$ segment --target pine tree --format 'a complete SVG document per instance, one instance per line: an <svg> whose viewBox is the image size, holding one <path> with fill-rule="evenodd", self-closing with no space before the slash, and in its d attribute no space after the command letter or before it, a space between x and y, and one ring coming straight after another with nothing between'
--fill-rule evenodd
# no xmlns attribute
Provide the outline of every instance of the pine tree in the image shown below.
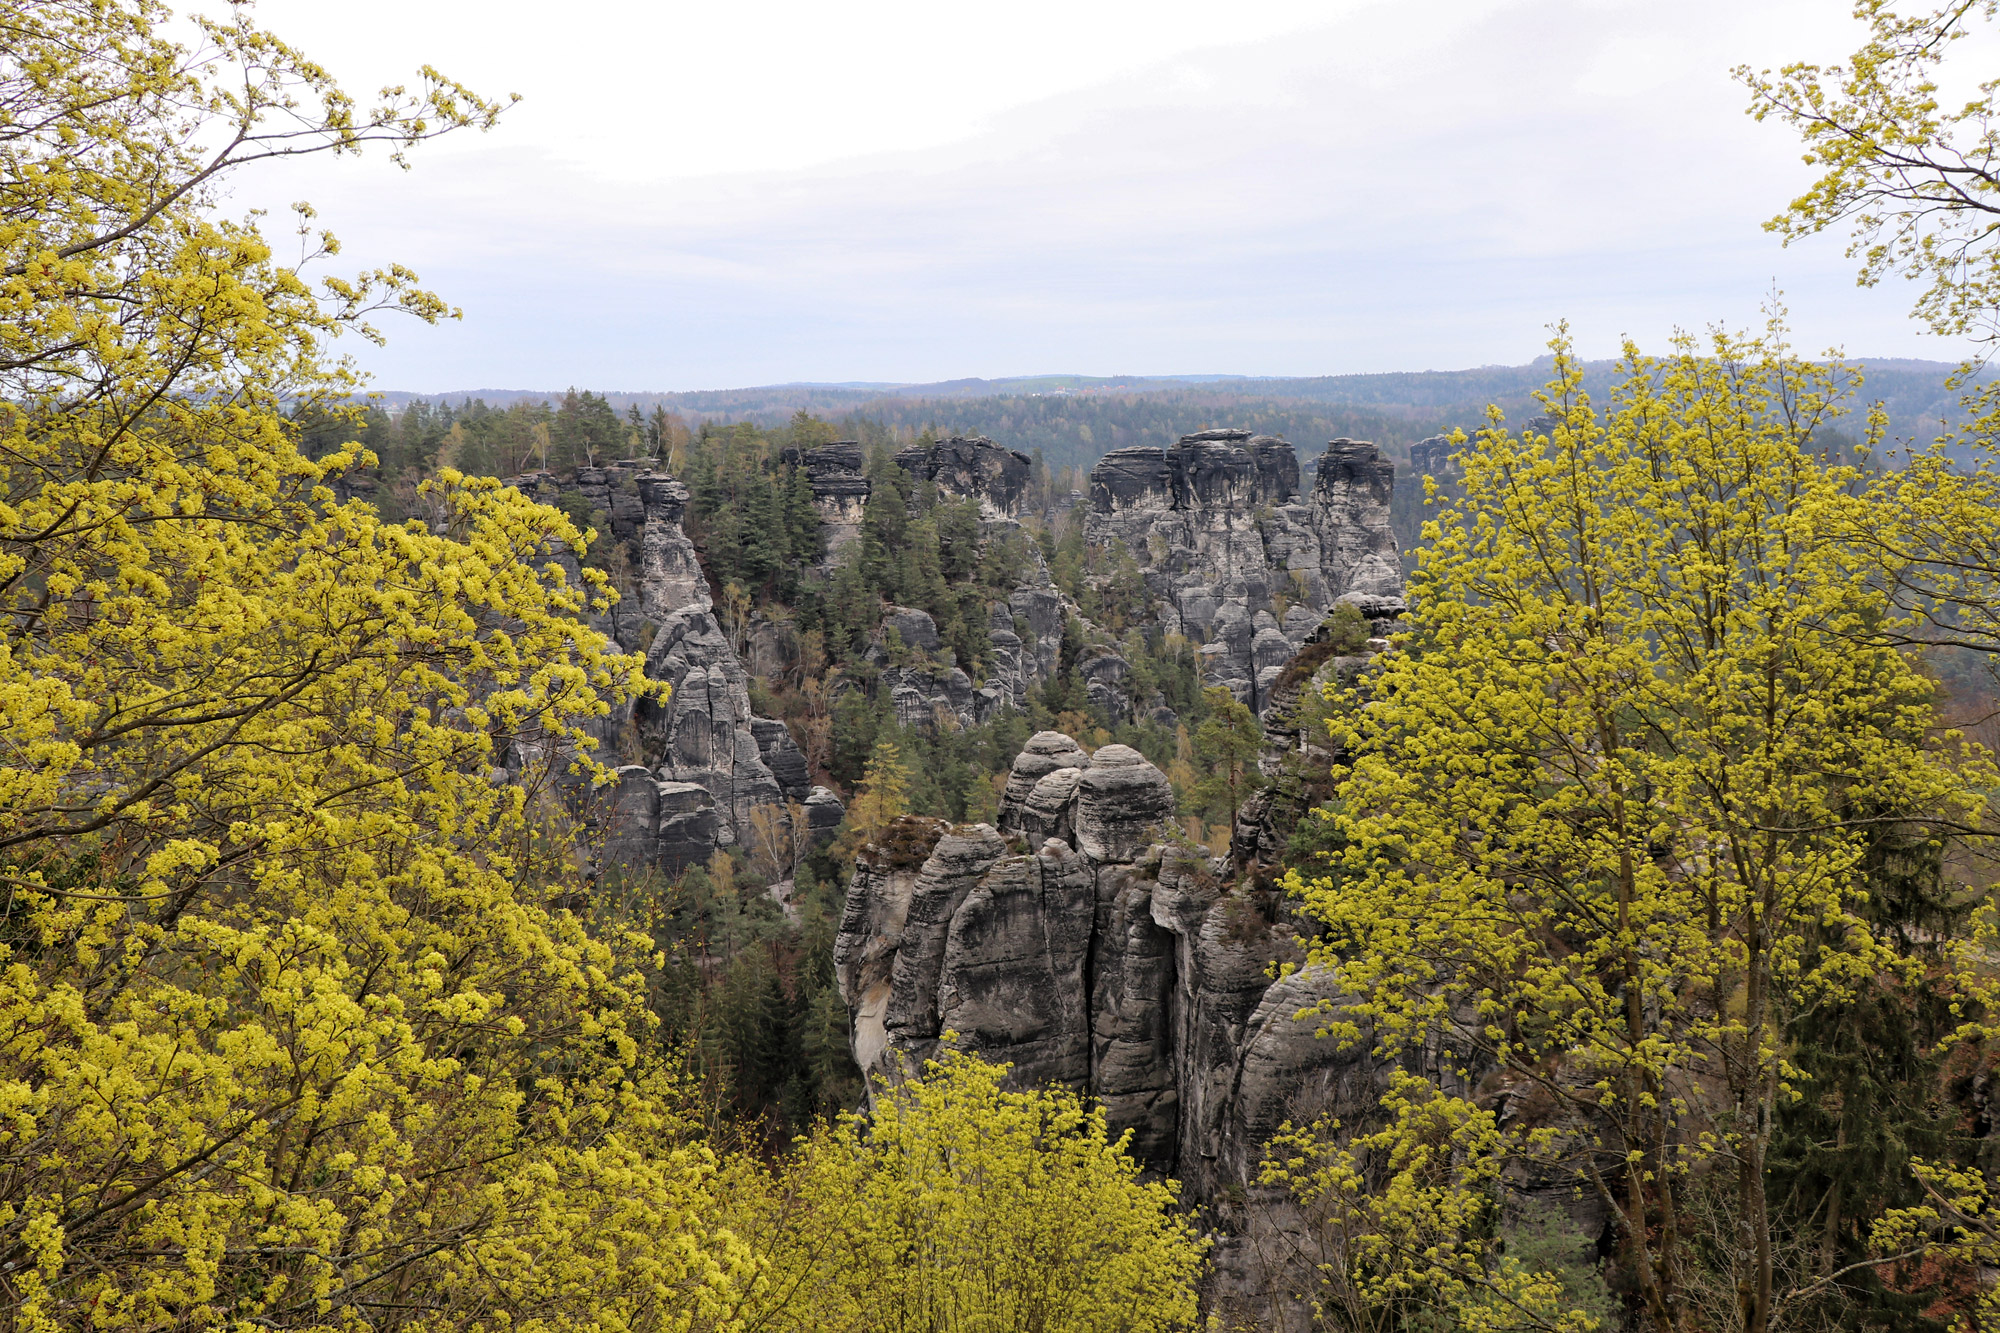
<svg viewBox="0 0 2000 1333"><path fill-rule="evenodd" d="M1242 802L1265 782L1256 765L1264 738L1255 714L1223 687L1209 687L1204 692L1207 714L1192 736L1193 767L1200 775L1190 792L1197 811L1211 821L1233 825Z"/></svg>

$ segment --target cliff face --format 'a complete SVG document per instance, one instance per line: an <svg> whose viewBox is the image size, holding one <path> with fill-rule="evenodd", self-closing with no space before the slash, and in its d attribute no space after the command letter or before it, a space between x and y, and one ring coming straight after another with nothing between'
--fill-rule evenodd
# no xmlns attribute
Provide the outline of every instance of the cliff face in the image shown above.
<svg viewBox="0 0 2000 1333"><path fill-rule="evenodd" d="M1383 1072L1366 1050L1315 1038L1317 1020L1299 1012L1344 998L1331 974L1305 967L1274 983L1265 970L1272 959L1302 957L1297 941L1241 890L1228 890L1225 864L1168 838L1172 793L1160 771L1127 746L1108 745L1087 756L1068 735L1043 731L1029 741L1010 774L997 827L906 817L858 859L835 949L836 971L851 1014L854 1057L868 1075L894 1082L918 1071L948 1031L986 1058L1011 1062L1019 1086L1057 1082L1098 1098L1115 1132L1133 1130L1136 1155L1185 1183L1191 1200L1228 1210L1254 1191L1262 1145L1284 1120L1300 1121L1327 1109L1359 1115L1380 1098ZM1248 1227L1224 1240L1217 1259L1224 1275L1251 1267Z"/></svg>
<svg viewBox="0 0 2000 1333"><path fill-rule="evenodd" d="M714 615L710 591L692 543L681 526L689 491L672 477L649 473L636 478L641 510L639 604L651 637L646 652L646 674L673 685L668 701L642 700L631 712L637 752L619 756L634 761L618 769L618 786L607 797L606 862L631 867L657 867L670 875L706 860L715 850L747 843L754 811L761 806L801 804L815 832L830 833L841 817L838 798L811 783L805 759L783 722L755 716L749 699L749 674Z"/></svg>
<svg viewBox="0 0 2000 1333"><path fill-rule="evenodd" d="M1400 611L1395 542L1387 523L1394 468L1369 445L1337 440L1326 450L1310 493L1302 493L1299 463L1288 442L1233 429L1186 436L1170 448L1132 448L1106 455L1092 475L1085 537L1099 548L1121 543L1141 568L1165 629L1200 641L1205 676L1267 713L1276 681L1337 599L1353 600L1384 623ZM671 477L620 464L579 470L573 484L637 555L638 596L612 610L604 625L629 651L646 650L648 676L674 685L670 702L643 702L603 725L606 753L627 761L610 804L610 858L673 873L746 840L759 806L805 804L821 832L839 820L834 794L812 786L803 756L782 723L753 714L746 666L716 617L707 578L682 524L689 491ZM992 670L977 682L942 649L929 615L907 608L888 608L873 652L900 723L918 727L978 725L1005 708L1026 709L1033 690L1056 675L1068 617L1078 613L1057 590L1034 540L1020 541L1031 562L1019 587L987 608ZM1015 536L1031 465L1027 457L982 437L953 437L900 451L897 463L943 497L978 500L988 541ZM785 462L804 471L820 514L828 560L857 538L870 489L859 444L843 441L785 454ZM1077 657L1091 702L1118 718L1148 710L1150 701L1128 698L1129 666L1114 648L1091 639ZM557 479L539 474L515 481L545 501L557 499Z"/></svg>
<svg viewBox="0 0 2000 1333"><path fill-rule="evenodd" d="M1027 455L999 446L986 437L951 437L933 443L908 445L899 451L894 460L915 479L934 483L941 498L977 498L986 518L1018 517L1032 462Z"/></svg>
<svg viewBox="0 0 2000 1333"><path fill-rule="evenodd" d="M1401 578L1390 516L1395 467L1370 444L1336 439L1321 459L1311 495L1301 494L1299 463L1289 442L1240 430L1211 430L1183 437L1171 448L1131 447L1107 454L1092 473L1087 538L1095 546L1123 545L1141 569L1165 629L1201 641L1205 677L1261 713L1268 707L1271 684L1338 599L1357 601L1368 615L1392 618L1400 610Z"/></svg>
<svg viewBox="0 0 2000 1333"><path fill-rule="evenodd" d="M857 538L872 485L863 472L864 458L858 441L834 441L804 451L789 448L783 451L780 461L805 470L823 530L825 562L830 564L840 551Z"/></svg>

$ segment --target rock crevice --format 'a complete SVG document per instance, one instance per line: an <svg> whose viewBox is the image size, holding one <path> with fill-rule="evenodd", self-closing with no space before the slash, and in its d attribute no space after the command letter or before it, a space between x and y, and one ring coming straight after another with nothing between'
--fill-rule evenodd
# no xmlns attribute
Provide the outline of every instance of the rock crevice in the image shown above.
<svg viewBox="0 0 2000 1333"><path fill-rule="evenodd" d="M1089 755L1062 733L1040 732L1029 741L1011 772L996 826L905 818L857 861L835 950L837 976L853 1022L853 1054L873 1086L909 1077L935 1052L945 1031L988 1058L1010 1061L1021 1085L1057 1083L1091 1094L1103 1104L1114 1132L1134 1131L1134 1151L1154 1168L1181 1177L1201 1199L1254 1178L1256 1152L1276 1121L1310 1111L1308 1102L1367 1058L1299 1032L1298 1010L1339 995L1333 977L1309 968L1274 984L1266 968L1276 956L1298 957L1298 944L1225 883L1226 863L1171 838L1171 788L1161 771L1125 745L1106 745Z"/></svg>

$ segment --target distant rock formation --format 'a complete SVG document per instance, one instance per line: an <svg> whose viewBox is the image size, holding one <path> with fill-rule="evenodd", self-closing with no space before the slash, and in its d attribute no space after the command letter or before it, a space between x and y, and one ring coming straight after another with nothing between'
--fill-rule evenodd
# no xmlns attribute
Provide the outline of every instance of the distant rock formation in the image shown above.
<svg viewBox="0 0 2000 1333"><path fill-rule="evenodd" d="M1412 444L1410 450L1412 471L1417 480L1429 475L1443 481L1457 472L1456 455L1463 446L1453 444L1450 435L1436 435Z"/></svg>
<svg viewBox="0 0 2000 1333"><path fill-rule="evenodd" d="M971 679L957 664L954 653L944 647L932 616L919 609L889 606L868 652L868 660L880 670L879 688L887 693L900 726L935 731L944 725L971 726L984 719Z"/></svg>
<svg viewBox="0 0 2000 1333"><path fill-rule="evenodd" d="M674 690L666 703L643 699L632 710L638 761L618 769L618 786L610 796L605 861L630 867L657 867L670 875L708 859L714 851L747 843L753 811L760 806L795 803L803 807L812 827L827 836L839 821L839 802L832 792L812 785L805 759L783 722L756 716L749 700L749 674L714 615L709 585L681 521L690 493L670 475L648 473L636 477L644 524L640 534L639 603L652 634L645 658L648 678L670 682Z"/></svg>
<svg viewBox="0 0 2000 1333"><path fill-rule="evenodd" d="M1309 497L1300 493L1300 470L1292 446L1283 440L1229 428L1186 435L1170 448L1135 446L1107 453L1092 472L1087 538L1096 547L1122 546L1137 563L1157 604L1163 627L1200 643L1206 681L1225 686L1260 714L1268 706L1270 685L1338 600L1399 599L1402 583L1390 513L1395 467L1371 444L1343 439L1330 442Z"/></svg>
<svg viewBox="0 0 2000 1333"><path fill-rule="evenodd" d="M953 436L930 443L916 443L899 450L894 460L916 480L933 482L941 498L979 500L985 518L1018 517L1032 464L1028 455L1002 447L984 436L968 437Z"/></svg>
<svg viewBox="0 0 2000 1333"><path fill-rule="evenodd" d="M781 463L805 469L824 534L824 559L829 566L841 550L857 539L872 486L864 472L864 458L858 441L842 440L804 450L789 447L780 454Z"/></svg>
<svg viewBox="0 0 2000 1333"><path fill-rule="evenodd" d="M1024 711L1028 708L1030 690L1054 677L1059 668L1064 619L1063 601L1036 551L1036 571L1031 580L1018 586L1006 601L989 604L989 640L992 646L994 676L987 681L983 692L992 691L984 706L990 710L1005 706Z"/></svg>
<svg viewBox="0 0 2000 1333"><path fill-rule="evenodd" d="M1170 446L1114 450L1092 472L1085 538L1098 548L1122 545L1142 571L1164 628L1199 642L1206 681L1225 685L1261 713L1269 711L1275 683L1339 599L1356 602L1383 628L1401 611L1396 545L1387 523L1395 470L1371 445L1337 439L1320 460L1311 494L1301 494L1299 461L1286 441L1239 430L1209 430ZM747 667L715 616L712 589L682 522L690 494L678 479L627 462L580 469L567 484L544 472L511 483L547 503L575 490L636 555L637 597L592 620L630 651L644 651L648 675L675 687L669 702L642 701L597 726L606 760L622 759L606 857L674 872L747 840L755 809L781 803L809 807L816 827L838 822L838 798L812 785L803 755L782 723L753 714ZM1020 584L986 610L992 664L985 680L976 682L943 646L930 615L912 608L888 607L870 652L899 723L918 728L978 726L1005 708L1024 709L1065 659L1064 637L1074 623L1086 637L1069 652L1091 705L1115 719L1145 718L1170 727L1177 720L1161 699L1133 699L1131 664L1056 588L1036 541L1019 541L1028 562ZM902 448L896 462L943 497L978 500L988 541L1027 536L1018 521L1031 467L1028 457L983 437L953 437ZM838 441L781 455L806 474L825 532L828 560L857 539L871 488L858 442ZM744 646L760 664L784 656L777 626L756 625Z"/></svg>

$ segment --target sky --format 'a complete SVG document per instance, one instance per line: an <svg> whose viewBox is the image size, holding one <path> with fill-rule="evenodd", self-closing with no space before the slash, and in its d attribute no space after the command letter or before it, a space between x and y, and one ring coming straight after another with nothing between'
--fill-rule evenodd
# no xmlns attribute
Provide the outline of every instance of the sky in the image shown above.
<svg viewBox="0 0 2000 1333"><path fill-rule="evenodd" d="M1903 283L1859 290L1836 235L1784 247L1760 226L1812 179L1789 129L1749 119L1732 67L1842 58L1857 33L1843 0L1230 0L1016 0L1005 6L767 0L519 4L509 0L260 0L256 17L362 94L430 63L488 95L522 94L496 129L419 146L406 173L375 156L259 167L238 177L229 206L238 210L310 198L354 269L402 261L464 315L440 327L390 320L387 347L345 346L383 389L565 388L660 392L802 381L919 381L1048 373L1314 375L1524 363L1538 354L1560 320L1588 355L1612 354L1626 335L1657 349L1678 329L1756 326L1778 292L1799 346L1854 355L1956 358L1963 349L1913 325Z"/></svg>

